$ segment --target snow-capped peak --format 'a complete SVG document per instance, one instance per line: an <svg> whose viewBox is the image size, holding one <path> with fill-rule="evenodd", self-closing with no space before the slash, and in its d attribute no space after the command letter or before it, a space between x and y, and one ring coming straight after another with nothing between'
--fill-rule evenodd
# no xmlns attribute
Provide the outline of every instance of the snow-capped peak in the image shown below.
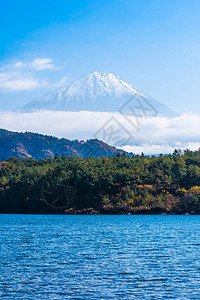
<svg viewBox="0 0 200 300"><path fill-rule="evenodd" d="M77 100L83 98L92 98L94 99L98 97L113 96L111 97L117 98L129 93L134 94L141 94L131 85L127 83L118 77L110 73L93 72L93 73L82 76L78 79L71 83L68 87L66 91L65 96L69 98L69 99L76 98Z"/></svg>
<svg viewBox="0 0 200 300"><path fill-rule="evenodd" d="M175 113L161 103L139 91L132 85L126 82L121 78L110 73L93 72L82 76L67 86L63 86L39 98L35 99L23 107L22 110L29 111L44 109L47 110L74 111L89 111L112 112L117 112L130 98L134 98L136 102L140 97L144 103L152 108L155 108L154 111L158 111L158 115L163 116L175 116Z"/></svg>

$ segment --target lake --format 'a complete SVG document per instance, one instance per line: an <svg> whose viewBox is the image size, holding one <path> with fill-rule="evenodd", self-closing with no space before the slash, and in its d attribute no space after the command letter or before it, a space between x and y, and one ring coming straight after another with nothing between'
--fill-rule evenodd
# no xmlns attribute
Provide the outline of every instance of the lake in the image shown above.
<svg viewBox="0 0 200 300"><path fill-rule="evenodd" d="M1 242L0 263L1 267L0 278L0 299L111 299L200 299L200 216L156 215L93 216L79 215L75 216L69 215L0 215L0 230Z"/></svg>

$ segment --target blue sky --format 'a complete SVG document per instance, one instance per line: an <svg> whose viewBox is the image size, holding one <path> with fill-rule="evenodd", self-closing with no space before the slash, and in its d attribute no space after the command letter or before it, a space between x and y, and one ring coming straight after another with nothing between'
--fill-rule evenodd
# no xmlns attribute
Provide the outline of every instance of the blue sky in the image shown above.
<svg viewBox="0 0 200 300"><path fill-rule="evenodd" d="M1 2L0 19L0 110L12 110L39 96L60 84L62 80L68 82L85 73L96 71L113 73L120 76L140 89L176 111L180 113L194 112L200 113L199 99L200 95L200 0L118 0L102 1L30 0L11 0Z"/></svg>

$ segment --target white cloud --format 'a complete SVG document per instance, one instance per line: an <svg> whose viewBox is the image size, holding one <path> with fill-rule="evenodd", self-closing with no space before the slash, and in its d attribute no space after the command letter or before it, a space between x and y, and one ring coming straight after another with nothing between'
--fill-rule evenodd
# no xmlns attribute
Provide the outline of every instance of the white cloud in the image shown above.
<svg viewBox="0 0 200 300"><path fill-rule="evenodd" d="M164 154L173 153L175 149L182 149L180 150L190 149L191 151L198 150L200 147L200 142L173 142L170 144L143 144L136 146L127 145L120 148L124 149L123 150L137 154L141 154L142 152L146 155L159 154Z"/></svg>
<svg viewBox="0 0 200 300"><path fill-rule="evenodd" d="M0 89L4 92L15 91L19 91L30 90L39 88L43 87L48 84L45 78L38 79L39 74L38 71L48 70L55 69L59 69L60 67L55 66L51 58L36 58L30 61L12 61L7 64L1 65L0 72Z"/></svg>
<svg viewBox="0 0 200 300"><path fill-rule="evenodd" d="M28 60L12 62L3 66L4 69L22 69L39 71L46 70L57 69L57 70L61 68L62 67L56 66L57 65L53 64L53 60L50 58L36 58L32 60Z"/></svg>
<svg viewBox="0 0 200 300"><path fill-rule="evenodd" d="M36 78L33 74L29 73L13 72L4 72L0 73L0 89L5 92L12 91L21 91L34 89L42 87L46 85L46 80L44 79L40 80Z"/></svg>
<svg viewBox="0 0 200 300"><path fill-rule="evenodd" d="M19 61L15 63L14 64L14 68L19 68L23 66L23 62Z"/></svg>
<svg viewBox="0 0 200 300"><path fill-rule="evenodd" d="M48 58L36 58L31 62L26 64L31 68L35 70L44 70L55 69L59 69L61 68L56 66L52 63L52 59Z"/></svg>
<svg viewBox="0 0 200 300"><path fill-rule="evenodd" d="M157 118L140 119L140 131L137 131L131 123L126 120L123 116L117 113L113 114L108 113L90 112L65 112L43 111L31 113L11 112L0 112L0 127L10 130L17 131L30 131L72 139L86 139L93 138L95 134L113 116L130 134L134 136L123 148L125 150L140 154L142 151L146 154L152 154L169 153L173 152L175 148L197 150L200 146L200 115L187 114L171 119L156 117ZM122 147L123 146L119 145L112 139L108 141L108 135L104 135L104 141L114 145ZM121 139L128 133L122 130L119 134ZM103 135L97 135L97 138L103 139ZM131 122L135 122L133 118Z"/></svg>

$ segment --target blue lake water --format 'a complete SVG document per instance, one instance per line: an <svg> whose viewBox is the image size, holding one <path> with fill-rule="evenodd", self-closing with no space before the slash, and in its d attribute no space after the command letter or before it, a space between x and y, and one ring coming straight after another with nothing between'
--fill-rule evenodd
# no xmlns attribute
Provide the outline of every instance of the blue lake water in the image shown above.
<svg viewBox="0 0 200 300"><path fill-rule="evenodd" d="M0 235L1 239L0 264L0 299L200 299L200 216L147 216L143 215L129 216L82 216L60 215L0 215Z"/></svg>

